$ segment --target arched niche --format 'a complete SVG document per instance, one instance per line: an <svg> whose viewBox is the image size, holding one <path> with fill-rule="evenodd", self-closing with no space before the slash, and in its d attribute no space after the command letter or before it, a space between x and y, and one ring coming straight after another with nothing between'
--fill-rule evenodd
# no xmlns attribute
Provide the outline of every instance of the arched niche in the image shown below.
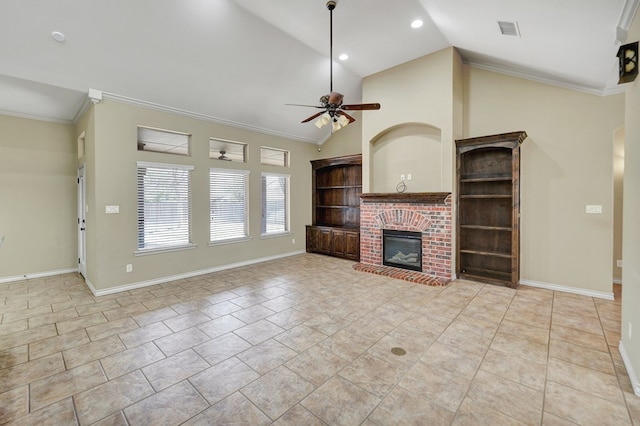
<svg viewBox="0 0 640 426"><path fill-rule="evenodd" d="M435 192L442 191L442 158L443 154L442 139L442 132L440 128L424 123L403 123L384 130L374 137L370 142L370 191L374 193L393 193L397 191L397 187L401 180L401 175L405 175L406 192ZM411 174L411 181L407 176Z"/></svg>

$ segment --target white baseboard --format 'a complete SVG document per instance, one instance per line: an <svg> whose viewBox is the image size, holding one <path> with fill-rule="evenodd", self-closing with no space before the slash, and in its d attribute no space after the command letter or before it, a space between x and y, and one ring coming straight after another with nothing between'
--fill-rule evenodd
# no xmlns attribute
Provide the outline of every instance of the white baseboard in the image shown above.
<svg viewBox="0 0 640 426"><path fill-rule="evenodd" d="M192 277L220 271L260 263L301 254L306 252L302 250L278 255L271 256L223 265L184 273L175 275L156 278L149 280L98 290L93 285L88 279L84 279L94 296L101 296L135 289L163 283Z"/></svg>
<svg viewBox="0 0 640 426"><path fill-rule="evenodd" d="M609 293L572 287L529 280L520 280L518 284L529 286L570 293L599 298L610 300L614 300L614 296L613 291Z"/></svg>
<svg viewBox="0 0 640 426"><path fill-rule="evenodd" d="M34 279L64 274L78 272L77 268L73 269L64 269L49 271L34 273L30 273L21 275L6 277L0 277L0 284L3 283L12 282L30 279Z"/></svg>
<svg viewBox="0 0 640 426"><path fill-rule="evenodd" d="M640 397L640 381L638 377L635 372L635 371L627 354L622 341L620 341L619 346L619 351L622 358L630 380L632 385L633 389L635 395Z"/></svg>

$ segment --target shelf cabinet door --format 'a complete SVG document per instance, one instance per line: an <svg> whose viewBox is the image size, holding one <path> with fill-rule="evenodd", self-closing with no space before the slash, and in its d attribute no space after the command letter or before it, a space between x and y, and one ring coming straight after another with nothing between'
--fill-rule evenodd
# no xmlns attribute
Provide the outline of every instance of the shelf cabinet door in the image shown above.
<svg viewBox="0 0 640 426"><path fill-rule="evenodd" d="M340 257L344 257L346 245L345 232L343 229L334 229L331 231L332 237L332 255Z"/></svg>
<svg viewBox="0 0 640 426"><path fill-rule="evenodd" d="M360 233L357 231L345 231L345 248L344 257L348 259L355 260L360 260Z"/></svg>
<svg viewBox="0 0 640 426"><path fill-rule="evenodd" d="M456 240L457 252L457 276L464 278L513 287L517 287L519 281L520 209L520 146L526 137L526 132L511 133L460 140L456 141L457 179L457 199L458 209Z"/></svg>
<svg viewBox="0 0 640 426"><path fill-rule="evenodd" d="M332 234L330 228L307 226L306 233L306 248L308 252L313 252L317 253L330 254L332 253Z"/></svg>

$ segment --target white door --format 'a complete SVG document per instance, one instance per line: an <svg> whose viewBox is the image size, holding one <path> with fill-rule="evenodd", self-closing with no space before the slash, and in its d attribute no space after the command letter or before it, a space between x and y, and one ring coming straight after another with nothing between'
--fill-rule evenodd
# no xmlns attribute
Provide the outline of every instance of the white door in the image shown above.
<svg viewBox="0 0 640 426"><path fill-rule="evenodd" d="M85 181L84 164L78 170L78 227L78 270L86 279L86 222Z"/></svg>

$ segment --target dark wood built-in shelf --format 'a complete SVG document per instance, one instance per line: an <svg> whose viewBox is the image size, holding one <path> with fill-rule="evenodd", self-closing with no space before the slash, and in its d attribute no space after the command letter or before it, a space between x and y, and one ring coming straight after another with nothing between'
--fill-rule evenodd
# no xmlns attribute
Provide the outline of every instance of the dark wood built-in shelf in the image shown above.
<svg viewBox="0 0 640 426"><path fill-rule="evenodd" d="M360 196L362 192L362 155L347 156L311 161L312 169L312 225L306 225L306 251L320 253L359 261L360 251Z"/></svg>
<svg viewBox="0 0 640 426"><path fill-rule="evenodd" d="M517 287L519 281L520 211L520 146L526 137L526 133L522 131L456 141L457 173L457 202L458 208L456 240L457 252L456 272L458 277L513 287Z"/></svg>

